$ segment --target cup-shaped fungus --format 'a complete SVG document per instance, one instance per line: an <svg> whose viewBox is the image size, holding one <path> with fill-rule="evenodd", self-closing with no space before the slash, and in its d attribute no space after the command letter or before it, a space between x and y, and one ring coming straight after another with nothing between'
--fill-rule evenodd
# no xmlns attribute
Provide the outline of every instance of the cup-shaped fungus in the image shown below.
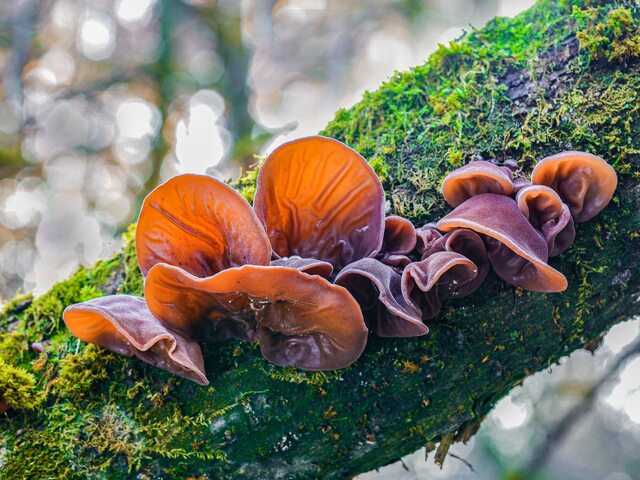
<svg viewBox="0 0 640 480"><path fill-rule="evenodd" d="M407 255L413 251L417 242L416 230L410 221L402 217L395 215L385 217L385 223L382 247L377 257L382 262L393 267L401 268L409 264L411 260Z"/></svg>
<svg viewBox="0 0 640 480"><path fill-rule="evenodd" d="M610 202L617 185L617 176L613 168L600 157L584 152L569 151L548 157L540 161L533 170L531 180L533 184L549 186L559 194L563 202L567 204L576 223L585 222L597 215Z"/></svg>
<svg viewBox="0 0 640 480"><path fill-rule="evenodd" d="M259 172L254 203L254 209L266 230L274 252L281 257L298 256L326 261L332 264L336 272L349 263L378 253L382 246L384 226L384 194L381 183L373 170L359 154L337 140L323 137L308 137L283 144L269 155Z"/></svg>
<svg viewBox="0 0 640 480"><path fill-rule="evenodd" d="M232 337L258 342L265 358L276 365L294 366L308 370L331 370L346 367L360 356L365 346L368 332L357 303L345 289L330 283L323 278L306 274L297 269L286 267L269 267L248 265L225 270L208 278L198 278L181 269L164 264L158 264L150 270L145 287L145 293L150 310L170 328L204 340L217 341Z"/></svg>
<svg viewBox="0 0 640 480"><path fill-rule="evenodd" d="M513 189L512 174L508 168L502 168L487 161L477 160L457 169L447 175L444 179L442 185L442 191L445 201L453 207L457 207L469 198L484 193L493 193L505 195L510 195Z"/></svg>
<svg viewBox="0 0 640 480"><path fill-rule="evenodd" d="M407 299L402 290L402 276L391 266L378 261L372 258L365 258L350 264L341 271L335 280L336 284L344 286L355 297L363 311L369 314L369 327L380 337L410 337L423 335L428 333L428 328L421 320L421 314L419 308Z"/></svg>
<svg viewBox="0 0 640 480"><path fill-rule="evenodd" d="M94 299L83 303L70 306L64 311L64 321L73 334L80 339L126 356L136 356L145 362L203 385L208 384L204 371L204 362L199 344L164 326L152 315L143 299L126 295L114 295Z"/></svg>
<svg viewBox="0 0 640 480"><path fill-rule="evenodd" d="M554 257L559 255L567 249L573 242L575 238L575 229L573 219L567 205L563 203L558 194L549 187L542 185L530 185L521 189L516 196L516 201L520 210L533 226L542 233L548 245L549 257Z"/></svg>
<svg viewBox="0 0 640 480"><path fill-rule="evenodd" d="M425 259L434 253L443 251L454 252L463 255L474 263L477 269L477 275L465 283L456 285L455 296L459 298L469 295L479 288L486 278L490 269L490 264L487 256L485 244L480 236L473 231L468 229L456 229L433 241L427 249L422 254L422 259Z"/></svg>
<svg viewBox="0 0 640 480"><path fill-rule="evenodd" d="M146 275L152 266L158 263L165 263L178 266L199 277L206 277L228 268L248 264L267 265L271 257L271 248L265 232L250 206L244 198L227 185L212 178L199 175L187 174L175 177L153 190L145 199L139 217L136 232L136 251L142 274Z"/></svg>
<svg viewBox="0 0 640 480"><path fill-rule="evenodd" d="M499 276L513 285L535 292L557 292L565 290L567 286L566 277L548 265L548 247L544 238L527 220L520 211L515 201L508 196L486 193L470 198L440 220L436 226L443 231L449 231L459 228L467 228L485 236L488 256L494 269Z"/></svg>
<svg viewBox="0 0 640 480"><path fill-rule="evenodd" d="M409 264L405 269L402 276L402 289L404 297L413 301L420 309L424 320L432 319L440 312L443 302L446 298L460 296L458 292L463 291L467 286L478 275L478 270L475 264L465 256L451 251L440 251L432 254L423 260Z"/></svg>

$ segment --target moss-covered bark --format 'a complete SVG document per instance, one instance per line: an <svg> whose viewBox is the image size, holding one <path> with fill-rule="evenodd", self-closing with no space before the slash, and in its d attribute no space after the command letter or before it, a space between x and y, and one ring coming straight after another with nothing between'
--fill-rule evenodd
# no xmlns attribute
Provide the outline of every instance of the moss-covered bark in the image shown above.
<svg viewBox="0 0 640 480"><path fill-rule="evenodd" d="M499 19L438 51L424 65L394 77L351 109L340 111L323 133L343 140L369 159L383 179L393 210L419 223L439 217L446 209L437 188L445 172L476 157L514 159L526 173L540 157L564 149L582 149L606 157L619 173L620 185L613 202L597 219L579 226L577 243L552 265L567 275L571 287L563 294L543 295L519 291L492 276L473 297L449 304L426 338L391 340L372 337L362 358L348 369L329 373L307 373L275 367L264 361L255 346L234 342L208 346L205 353L211 387L203 388L132 360L86 345L71 337L60 319L65 305L112 292L140 293L141 282L131 241L114 258L79 272L38 299L15 299L0 318L0 359L15 369L0 371L0 382L18 386L10 397L13 408L0 419L0 478L187 478L342 478L383 465L432 441L469 433L499 398L532 373L593 342L610 326L640 312L640 8L634 1L543 1L513 20ZM44 352L36 355L27 345L49 339ZM250 197L252 190L249 178L241 188Z"/></svg>

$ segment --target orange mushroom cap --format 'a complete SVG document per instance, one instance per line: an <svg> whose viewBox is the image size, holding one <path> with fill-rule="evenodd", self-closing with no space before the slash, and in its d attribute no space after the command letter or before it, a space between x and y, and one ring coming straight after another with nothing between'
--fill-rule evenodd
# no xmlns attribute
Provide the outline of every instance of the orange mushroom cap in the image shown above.
<svg viewBox="0 0 640 480"><path fill-rule="evenodd" d="M275 253L282 257L298 256L328 261L337 270L356 260L375 255L382 247L384 224L384 194L381 183L373 170L359 154L337 140L317 136L303 138L286 143L271 153L260 170L254 202L254 209L265 227Z"/></svg>
<svg viewBox="0 0 640 480"><path fill-rule="evenodd" d="M230 268L208 278L198 278L179 268L164 264L157 264L150 271L145 284L145 297L153 314L172 329L194 335L196 331L207 331L206 336L214 340L236 337L259 343L263 356L272 363L283 366L291 366L308 370L332 370L347 367L360 356L365 346L368 332L357 303L346 290L318 276L307 274L289 267L247 265L237 268Z"/></svg>
<svg viewBox="0 0 640 480"><path fill-rule="evenodd" d="M156 263L166 263L180 267L197 276L209 276L227 268L247 264L268 265L271 257L271 247L263 228L252 209L245 199L226 184L210 177L199 175L185 174L173 178L158 187L147 196L142 206L136 229L136 250L140 267L144 276Z"/></svg>
<svg viewBox="0 0 640 480"><path fill-rule="evenodd" d="M558 292L567 289L567 280L562 274L547 264L548 248L545 239L533 227L521 213L515 201L508 196L487 193L472 197L441 219L436 225L440 230L449 231L458 228L467 228L486 236L485 241L489 258L496 273L511 284L535 292Z"/></svg>
<svg viewBox="0 0 640 480"><path fill-rule="evenodd" d="M533 170L531 178L533 184L549 186L559 194L563 202L567 204L576 223L585 222L597 215L610 201L617 186L617 176L613 168L600 157L584 152L569 151L548 157L540 161Z"/></svg>
<svg viewBox="0 0 640 480"><path fill-rule="evenodd" d="M64 321L73 334L81 340L106 348L122 355L139 357L144 362L204 385L209 384L204 372L204 363L200 347L197 343L186 338L180 334L169 330L152 315L143 299L127 295L111 295L68 306L63 313Z"/></svg>
<svg viewBox="0 0 640 480"><path fill-rule="evenodd" d="M574 222L567 205L563 203L558 194L552 188L542 185L529 185L519 190L516 196L516 201L520 210L533 226L542 233L548 245L549 257L554 257L559 255L567 249L573 242L575 238L575 231Z"/></svg>
<svg viewBox="0 0 640 480"><path fill-rule="evenodd" d="M470 197L485 193L493 193L506 195L510 195L513 189L512 174L509 169L503 168L486 161L478 160L480 161L474 161L449 173L443 180L442 191L445 201L453 207L457 207Z"/></svg>

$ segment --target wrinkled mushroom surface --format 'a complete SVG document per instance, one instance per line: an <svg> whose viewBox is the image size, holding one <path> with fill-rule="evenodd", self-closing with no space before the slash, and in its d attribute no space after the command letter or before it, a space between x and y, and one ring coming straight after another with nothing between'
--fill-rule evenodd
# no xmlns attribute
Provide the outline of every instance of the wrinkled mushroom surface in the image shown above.
<svg viewBox="0 0 640 480"><path fill-rule="evenodd" d="M531 176L532 184L549 186L559 194L563 202L567 204L576 223L581 223L589 220L599 213L610 202L617 185L617 176L613 168L600 157L584 152L569 151L548 157L540 161L535 167Z"/></svg>
<svg viewBox="0 0 640 480"><path fill-rule="evenodd" d="M265 228L274 251L280 257L300 256L304 258L313 258L331 263L336 271L356 260L374 255L381 249L384 229L384 194L381 183L373 170L358 153L336 140L323 137L307 137L281 145L269 156L260 170L254 202L255 211Z"/></svg>
<svg viewBox="0 0 640 480"><path fill-rule="evenodd" d="M226 184L207 176L187 174L173 178L158 187L147 196L143 204L136 229L136 250L140 267L144 276L156 263L167 263L180 267L197 276L204 277L212 275L227 268L247 264L267 265L271 257L271 246L264 230L253 210L243 197Z"/></svg>
<svg viewBox="0 0 640 480"><path fill-rule="evenodd" d="M472 197L441 219L437 224L439 230L448 231L458 228L468 228L494 240L486 242L488 256L494 269L499 276L513 285L535 292L557 292L565 290L567 286L566 277L548 265L548 248L545 239L533 227L521 213L515 201L508 196L487 193Z"/></svg>
<svg viewBox="0 0 640 480"><path fill-rule="evenodd" d="M442 192L445 199L450 206L455 207L461 204L469 198L473 196L485 193L493 193L507 195L511 194L513 187L511 171L507 168L502 168L487 161L479 160L470 163L459 168L450 173L444 178L442 186Z"/></svg>
<svg viewBox="0 0 640 480"><path fill-rule="evenodd" d="M165 327L152 315L143 299L127 295L113 295L94 299L67 307L63 315L64 322L74 335L81 340L103 347L122 355L130 356L134 355L149 364L194 381L202 385L208 384L204 371L204 363L200 347L197 343Z"/></svg>
<svg viewBox="0 0 640 480"><path fill-rule="evenodd" d="M363 311L372 311L374 316L371 328L379 337L410 337L423 335L428 333L428 327L422 323L420 310L403 295L402 288L402 277L390 266L371 258L365 258L351 264L341 271L336 278L336 284L344 286L357 300Z"/></svg>
<svg viewBox="0 0 640 480"><path fill-rule="evenodd" d="M575 238L575 225L568 206L564 204L558 194L549 187L541 185L530 185L521 189L516 196L516 201L520 210L533 226L543 234L548 246L549 257L554 257L559 255L570 247Z"/></svg>
<svg viewBox="0 0 640 480"><path fill-rule="evenodd" d="M272 363L312 370L332 370L346 367L360 356L365 346L368 332L357 302L344 288L332 284L317 275L309 275L294 268L274 266L246 266L228 269L208 278L199 278L171 265L157 264L149 273L145 286L145 296L150 309L157 318L170 328L204 340L221 340L232 337L259 342L263 356Z"/></svg>

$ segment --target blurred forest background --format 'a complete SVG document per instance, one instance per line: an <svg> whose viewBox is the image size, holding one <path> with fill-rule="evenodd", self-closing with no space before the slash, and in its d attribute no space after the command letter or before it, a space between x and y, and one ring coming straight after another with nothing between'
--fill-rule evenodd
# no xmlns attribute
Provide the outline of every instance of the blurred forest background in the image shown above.
<svg viewBox="0 0 640 480"><path fill-rule="evenodd" d="M374 89L394 72L422 63L435 48L499 15L513 15L534 3L529 0L0 0L0 295L7 300L20 290L42 292L83 265L89 265L119 249L119 234L135 219L142 199L156 184L182 172L206 173L222 179L234 179L261 155L287 140L319 131L340 107L351 106L368 89ZM422 451L359 479L494 479L531 460L559 420L585 397L595 402L565 435L554 438L535 466L542 478L624 480L640 479L640 358L632 359L590 397L594 385L639 334L638 320L615 326L595 352L577 351L560 365L530 378L500 402L468 445L454 444L441 471Z"/></svg>

